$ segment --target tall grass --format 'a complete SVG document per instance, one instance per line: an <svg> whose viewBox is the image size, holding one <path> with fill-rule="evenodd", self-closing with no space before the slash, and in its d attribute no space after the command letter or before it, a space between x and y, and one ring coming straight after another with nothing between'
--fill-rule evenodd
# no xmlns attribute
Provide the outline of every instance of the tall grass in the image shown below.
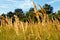
<svg viewBox="0 0 60 40"><path fill-rule="evenodd" d="M3 24L0 28L0 40L60 40L60 23L55 17L55 21L52 17L52 20L49 19L47 15L46 13L42 18L42 22L39 21L39 18L36 19L38 19L38 23L30 22L31 23L19 21L19 19L16 15L15 18L16 21L14 22L14 26L11 22L13 21L10 19L6 18L7 21L8 19L8 25L3 26ZM43 17L47 16L46 17L46 18Z"/></svg>
<svg viewBox="0 0 60 40"><path fill-rule="evenodd" d="M20 19L17 17L15 17L16 22L15 20L14 25L11 25L11 18L10 20L9 18L10 22L9 24L4 26L3 24L0 28L0 40L60 40L60 23L55 17L55 21L53 18L51 22L51 20L46 20L48 21L43 23L43 21L39 23L35 23L29 22L31 23L26 22L22 22L18 20Z"/></svg>

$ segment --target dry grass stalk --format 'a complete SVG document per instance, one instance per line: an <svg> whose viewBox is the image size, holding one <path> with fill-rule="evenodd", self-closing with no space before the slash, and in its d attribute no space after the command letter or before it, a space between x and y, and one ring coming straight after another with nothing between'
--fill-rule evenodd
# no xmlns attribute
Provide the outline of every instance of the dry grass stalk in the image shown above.
<svg viewBox="0 0 60 40"><path fill-rule="evenodd" d="M6 15L6 19L8 22L8 17ZM8 25L7 23L6 26Z"/></svg>
<svg viewBox="0 0 60 40"><path fill-rule="evenodd" d="M15 17L14 28L15 30L17 35L19 35L19 18L15 15L13 16Z"/></svg>
<svg viewBox="0 0 60 40"><path fill-rule="evenodd" d="M7 24L5 19L2 15L0 20L1 22L0 21L1 24L1 28L2 26L6 26L6 24Z"/></svg>
<svg viewBox="0 0 60 40"><path fill-rule="evenodd" d="M38 11L34 2L33 0L34 9L35 15L36 13L36 17L38 20L38 22L40 22L39 15L38 16L39 12L40 11Z"/></svg>
<svg viewBox="0 0 60 40"><path fill-rule="evenodd" d="M21 27L24 33L25 30L23 24L23 22L19 22L21 23Z"/></svg>
<svg viewBox="0 0 60 40"><path fill-rule="evenodd" d="M42 16L43 14L42 23L43 24L44 23L49 19L47 14L46 13L45 9L41 7L40 3L39 6L41 9L42 14L43 12Z"/></svg>

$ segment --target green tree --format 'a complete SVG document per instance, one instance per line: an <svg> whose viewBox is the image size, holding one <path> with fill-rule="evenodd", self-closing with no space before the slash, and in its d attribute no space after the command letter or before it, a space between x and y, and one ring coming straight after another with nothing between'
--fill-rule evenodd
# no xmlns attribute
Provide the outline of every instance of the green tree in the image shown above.
<svg viewBox="0 0 60 40"><path fill-rule="evenodd" d="M55 17L60 21L60 10L57 11L59 12L57 12Z"/></svg>
<svg viewBox="0 0 60 40"><path fill-rule="evenodd" d="M49 14L53 13L53 7L51 5L45 4L43 7L46 11L47 14Z"/></svg>
<svg viewBox="0 0 60 40"><path fill-rule="evenodd" d="M15 13L14 11L15 14L15 16L16 14L21 21L24 16L23 10L21 9L15 9Z"/></svg>
<svg viewBox="0 0 60 40"><path fill-rule="evenodd" d="M26 12L26 14L28 21L32 21L36 22L37 20L36 16L35 18L36 14L34 12L34 8L30 8L28 12Z"/></svg>
<svg viewBox="0 0 60 40"><path fill-rule="evenodd" d="M58 15L60 15L60 10L58 10Z"/></svg>
<svg viewBox="0 0 60 40"><path fill-rule="evenodd" d="M7 13L7 15L9 18L14 17L12 16L14 15L11 11Z"/></svg>
<svg viewBox="0 0 60 40"><path fill-rule="evenodd" d="M6 18L6 14L5 15L4 13L0 15L3 16L5 18Z"/></svg>

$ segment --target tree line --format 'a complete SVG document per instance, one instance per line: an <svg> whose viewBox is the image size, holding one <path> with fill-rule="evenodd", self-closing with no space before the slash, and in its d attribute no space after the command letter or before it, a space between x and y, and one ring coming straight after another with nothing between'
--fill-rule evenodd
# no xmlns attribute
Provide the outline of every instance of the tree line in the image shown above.
<svg viewBox="0 0 60 40"><path fill-rule="evenodd" d="M6 17L7 15L8 18L12 18L13 22L14 20L14 15L16 15L19 19L19 20L24 22L28 21L32 21L37 22L37 18L35 17L34 8L30 8L29 11L28 10L25 14L22 9L17 8L17 10L16 8L14 12L11 11L6 14L5 15L4 13L0 15ZM50 19L53 17L57 18L60 22L60 17L59 19L60 15L60 11L59 9L57 13L55 13L57 12L53 13L53 7L51 5L47 4L46 4L42 7L44 8L46 12L49 16ZM40 9L38 11L42 13L43 14ZM40 17L40 19L41 19L41 18Z"/></svg>

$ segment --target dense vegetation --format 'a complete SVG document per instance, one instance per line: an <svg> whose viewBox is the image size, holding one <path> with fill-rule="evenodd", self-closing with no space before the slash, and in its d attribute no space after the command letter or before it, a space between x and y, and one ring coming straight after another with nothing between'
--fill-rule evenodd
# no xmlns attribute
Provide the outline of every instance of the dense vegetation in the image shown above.
<svg viewBox="0 0 60 40"><path fill-rule="evenodd" d="M6 16L10 17L8 18L14 17L14 15L17 15L20 20L22 21L26 21L31 19L37 21L35 16L34 9L35 8L30 8L29 11L28 11L24 13L22 9L17 8L17 10L16 8L14 12L11 11L6 14L2 13L4 14L0 14L5 17ZM56 17L59 21L60 19L57 17L59 16L60 18L60 10L58 10L58 12L53 13L53 7L51 5L45 4L43 7L48 15L50 16L48 17L52 18L52 16ZM41 12L41 8L40 10L37 10L42 13L44 12Z"/></svg>
<svg viewBox="0 0 60 40"><path fill-rule="evenodd" d="M5 23L4 22L2 22L3 24L0 26L0 40L60 40L60 11L57 12L57 13L53 13L53 7L51 5L46 4L42 7L39 5L41 9L39 10L36 9L35 5L34 5L34 8L30 8L30 10L28 12L25 13L23 12L22 9L15 9L15 12L9 12L7 14L2 14L1 16L4 16L5 19L8 21L8 24ZM41 14L40 16L39 14ZM34 3L33 3L34 4ZM38 13L39 13L39 14ZM37 15L38 14L38 15ZM7 16L7 17L6 17ZM39 16L39 17L38 17Z"/></svg>

